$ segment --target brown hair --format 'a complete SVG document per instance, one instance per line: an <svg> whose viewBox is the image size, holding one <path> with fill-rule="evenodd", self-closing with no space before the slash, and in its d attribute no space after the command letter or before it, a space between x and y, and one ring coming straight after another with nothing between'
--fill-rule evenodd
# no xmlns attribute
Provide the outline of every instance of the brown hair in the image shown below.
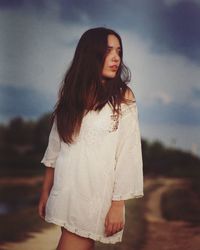
<svg viewBox="0 0 200 250"><path fill-rule="evenodd" d="M101 27L88 30L82 35L78 43L73 59L69 68L66 72L62 81L59 91L59 97L52 114L52 123L55 117L56 119L58 132L60 137L65 143L69 144L74 143L73 136L79 134L82 121L84 115L91 110L100 111L108 101L113 106L113 112L119 113L119 107L122 102L128 102L125 98L125 93L128 88L127 84L130 80L131 75L129 69L124 64L122 60L123 58L123 51L121 38L114 30ZM118 38L121 48L120 54L121 62L115 77L111 79L105 79L105 83L102 83L102 70L106 56L108 41L108 35L113 34Z"/></svg>

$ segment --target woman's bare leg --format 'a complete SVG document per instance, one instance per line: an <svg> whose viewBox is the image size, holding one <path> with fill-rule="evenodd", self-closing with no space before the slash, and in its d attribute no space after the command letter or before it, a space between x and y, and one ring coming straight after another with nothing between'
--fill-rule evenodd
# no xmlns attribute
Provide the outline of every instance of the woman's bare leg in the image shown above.
<svg viewBox="0 0 200 250"><path fill-rule="evenodd" d="M62 226L61 228L62 232L57 248L57 250L76 250L94 250L94 240L88 238L82 237L70 232L64 228Z"/></svg>

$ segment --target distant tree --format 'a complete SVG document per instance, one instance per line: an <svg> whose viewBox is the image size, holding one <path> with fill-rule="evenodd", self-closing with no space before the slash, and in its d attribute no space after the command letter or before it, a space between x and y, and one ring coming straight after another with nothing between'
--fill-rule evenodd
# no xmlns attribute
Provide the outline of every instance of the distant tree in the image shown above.
<svg viewBox="0 0 200 250"><path fill-rule="evenodd" d="M9 121L9 123L8 126L4 132L5 132L4 139L5 137L5 143L8 145L23 145L32 144L33 138L33 133L34 125L35 125L33 121L26 122L20 117L16 117Z"/></svg>
<svg viewBox="0 0 200 250"><path fill-rule="evenodd" d="M7 127L5 125L1 124L0 127L0 148L4 147L5 143L5 135Z"/></svg>
<svg viewBox="0 0 200 250"><path fill-rule="evenodd" d="M142 151L143 157L147 157L148 153L149 155L149 150L150 144L146 139L142 138L141 140L142 146Z"/></svg>
<svg viewBox="0 0 200 250"><path fill-rule="evenodd" d="M50 114L45 114L40 118L36 124L35 128L34 129L34 136L33 145L36 152L40 152L44 151L45 147L47 146L48 140L49 135L51 127L50 116Z"/></svg>

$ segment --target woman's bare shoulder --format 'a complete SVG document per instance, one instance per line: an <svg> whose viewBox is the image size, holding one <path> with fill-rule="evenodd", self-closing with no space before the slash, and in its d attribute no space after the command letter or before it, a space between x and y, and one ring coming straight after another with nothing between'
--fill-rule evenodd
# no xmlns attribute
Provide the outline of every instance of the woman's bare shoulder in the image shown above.
<svg viewBox="0 0 200 250"><path fill-rule="evenodd" d="M121 112L122 116L126 117L126 114L133 113L131 112L135 111L136 105L136 99L134 94L132 90L128 87L124 95L124 97L126 101L126 102L121 103Z"/></svg>
<svg viewBox="0 0 200 250"><path fill-rule="evenodd" d="M124 96L125 98L126 99L132 101L136 102L134 101L136 101L135 96L132 90L130 89L132 88L127 87L127 89Z"/></svg>

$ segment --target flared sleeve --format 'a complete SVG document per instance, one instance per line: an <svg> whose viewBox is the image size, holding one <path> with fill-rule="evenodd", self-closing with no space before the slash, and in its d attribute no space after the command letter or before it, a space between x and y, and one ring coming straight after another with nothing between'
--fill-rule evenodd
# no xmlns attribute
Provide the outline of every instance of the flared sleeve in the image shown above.
<svg viewBox="0 0 200 250"><path fill-rule="evenodd" d="M115 177L114 185L113 190L112 200L125 200L133 198L138 198L143 196L143 164L141 143L141 139L139 126L138 111L136 101L128 105L123 103L121 108L122 114L119 124L118 139L116 154Z"/></svg>
<svg viewBox="0 0 200 250"><path fill-rule="evenodd" d="M45 152L43 157L41 161L46 167L50 167L55 168L55 163L57 158L60 151L61 142L60 139L57 129L56 122L55 118L50 132L48 141L48 145Z"/></svg>

